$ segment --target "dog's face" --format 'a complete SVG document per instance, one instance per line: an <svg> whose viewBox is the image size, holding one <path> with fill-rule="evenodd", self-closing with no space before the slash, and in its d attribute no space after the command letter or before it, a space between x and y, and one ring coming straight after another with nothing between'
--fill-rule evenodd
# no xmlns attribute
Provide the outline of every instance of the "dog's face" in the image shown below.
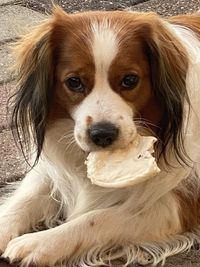
<svg viewBox="0 0 200 267"><path fill-rule="evenodd" d="M169 142L169 135L176 139L178 130L182 121L182 95L185 91L185 78L187 70L187 57L183 48L165 26L164 22L153 14L121 12L92 12L69 15L57 8L52 20L41 26L33 33L28 36L18 45L19 57L18 61L21 87L14 115L18 116L22 123L28 119L33 122L33 133L41 153L46 127L59 118L70 117L74 122L74 137L80 148L87 152L108 147L125 147L132 141L138 130L137 121L144 122L151 125L151 130L155 132L159 128L161 140ZM28 118L21 110L29 110ZM178 116L174 118L174 110Z"/></svg>
<svg viewBox="0 0 200 267"><path fill-rule="evenodd" d="M150 120L154 119L152 123L156 124L160 118L160 107L155 98L151 83L151 79L150 68L143 44L139 36L135 31L132 16L127 16L127 14L97 13L86 14L71 16L66 16L66 23L70 21L70 31L68 25L63 29L62 36L56 38L63 40L58 49L60 52L57 59L56 74L56 86L57 96L60 101L59 106L65 107L75 123L74 135L79 146L85 151L89 151L99 149L110 146L117 148L126 146L133 140L137 131L134 118L144 118ZM144 115L144 110L149 111Z"/></svg>

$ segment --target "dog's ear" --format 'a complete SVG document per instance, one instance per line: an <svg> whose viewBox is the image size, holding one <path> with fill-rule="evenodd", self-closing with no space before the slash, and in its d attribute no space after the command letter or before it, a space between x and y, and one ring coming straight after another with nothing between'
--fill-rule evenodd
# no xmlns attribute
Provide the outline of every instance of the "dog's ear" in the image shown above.
<svg viewBox="0 0 200 267"><path fill-rule="evenodd" d="M166 22L152 14L153 18L150 23L145 23L143 30L143 35L145 46L145 51L150 64L151 74L151 81L155 96L160 104L163 115L160 124L160 130L159 134L160 142L159 146L160 150L160 156L162 153L167 163L166 150L168 144L171 144L170 149L172 149L176 158L179 162L186 163L187 161L186 153L184 148L183 135L184 107L184 103L189 101L186 85L186 78L188 67L188 56L186 51L181 42L173 32L170 25L167 26Z"/></svg>
<svg viewBox="0 0 200 267"><path fill-rule="evenodd" d="M18 82L16 94L11 99L13 102L13 109L11 121L12 129L15 138L19 139L23 153L30 149L30 145L35 145L36 151L36 161L37 161L41 153L43 145L46 125L49 109L54 78L54 55L53 57L54 50L52 38L54 26L56 21L56 17L62 16L64 16L64 12L58 8L53 12L55 13L53 17L42 24L43 25L38 26L30 33L24 36L21 40L16 43L13 50L16 57L16 65L14 66ZM31 139L32 144L29 143Z"/></svg>

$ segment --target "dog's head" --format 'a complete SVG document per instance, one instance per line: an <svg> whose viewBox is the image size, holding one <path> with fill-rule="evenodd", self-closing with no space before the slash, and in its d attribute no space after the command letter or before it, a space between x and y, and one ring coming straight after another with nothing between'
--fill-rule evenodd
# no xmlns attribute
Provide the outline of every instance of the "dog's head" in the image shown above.
<svg viewBox="0 0 200 267"><path fill-rule="evenodd" d="M37 147L37 159L39 158L42 148L46 130L53 122L62 118L71 118L74 122L74 135L77 143L85 151L97 150L108 146L117 147L123 147L132 141L141 124L147 124L159 138L161 152L164 152L168 143L172 144L176 154L181 158L181 151L182 137L181 132L183 117L183 103L187 96L185 80L188 66L187 56L183 47L162 19L153 13L115 12L90 12L70 15L56 7L53 17L22 39L16 47L18 58L17 62L19 79L19 89L16 95L15 105L13 115L13 122L19 132L20 126L27 141L29 138L30 128ZM26 126L31 122L31 127Z"/></svg>

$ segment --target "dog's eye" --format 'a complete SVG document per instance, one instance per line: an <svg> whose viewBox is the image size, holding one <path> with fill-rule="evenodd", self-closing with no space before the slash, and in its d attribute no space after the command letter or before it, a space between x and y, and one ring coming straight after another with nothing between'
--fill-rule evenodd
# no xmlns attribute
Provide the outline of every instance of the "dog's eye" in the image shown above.
<svg viewBox="0 0 200 267"><path fill-rule="evenodd" d="M122 87L125 89L131 89L135 88L139 81L139 77L135 74L130 74L132 75L126 75L123 79L121 83Z"/></svg>
<svg viewBox="0 0 200 267"><path fill-rule="evenodd" d="M84 88L85 90L83 83L82 83L80 78L78 77L71 77L65 80L65 84L68 88L69 90L80 93L84 92Z"/></svg>

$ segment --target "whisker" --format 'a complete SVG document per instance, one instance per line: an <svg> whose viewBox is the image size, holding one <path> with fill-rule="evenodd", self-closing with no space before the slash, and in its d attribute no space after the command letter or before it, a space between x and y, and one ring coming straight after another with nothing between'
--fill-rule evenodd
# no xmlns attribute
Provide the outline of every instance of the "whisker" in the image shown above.
<svg viewBox="0 0 200 267"><path fill-rule="evenodd" d="M63 142L63 138L64 139L74 138L74 131L72 131L74 130L70 131L66 134L63 135L58 141L59 144L62 140Z"/></svg>
<svg viewBox="0 0 200 267"><path fill-rule="evenodd" d="M144 132L148 130L148 134L149 133L154 136L159 140L159 137L152 129L147 126L145 127L141 125L137 125L137 128L142 132Z"/></svg>
<svg viewBox="0 0 200 267"><path fill-rule="evenodd" d="M149 132L158 139L159 143L161 141L160 138L149 126L153 126L159 128L161 128L156 125L155 125L148 121L144 119L134 118L134 122L135 122L137 128L141 130L142 129L144 131L148 130L148 132Z"/></svg>
<svg viewBox="0 0 200 267"><path fill-rule="evenodd" d="M65 151L66 149L66 151L70 151L71 146L75 144L76 143L75 139L70 139L72 140L68 140L70 141L66 143Z"/></svg>
<svg viewBox="0 0 200 267"><path fill-rule="evenodd" d="M77 141L73 140L68 148L68 152L71 152L76 146L76 142Z"/></svg>
<svg viewBox="0 0 200 267"><path fill-rule="evenodd" d="M140 118L134 118L134 120L133 118L134 122L142 124L144 124L156 127L157 128L161 128L159 126L154 124L150 121L146 119Z"/></svg>

